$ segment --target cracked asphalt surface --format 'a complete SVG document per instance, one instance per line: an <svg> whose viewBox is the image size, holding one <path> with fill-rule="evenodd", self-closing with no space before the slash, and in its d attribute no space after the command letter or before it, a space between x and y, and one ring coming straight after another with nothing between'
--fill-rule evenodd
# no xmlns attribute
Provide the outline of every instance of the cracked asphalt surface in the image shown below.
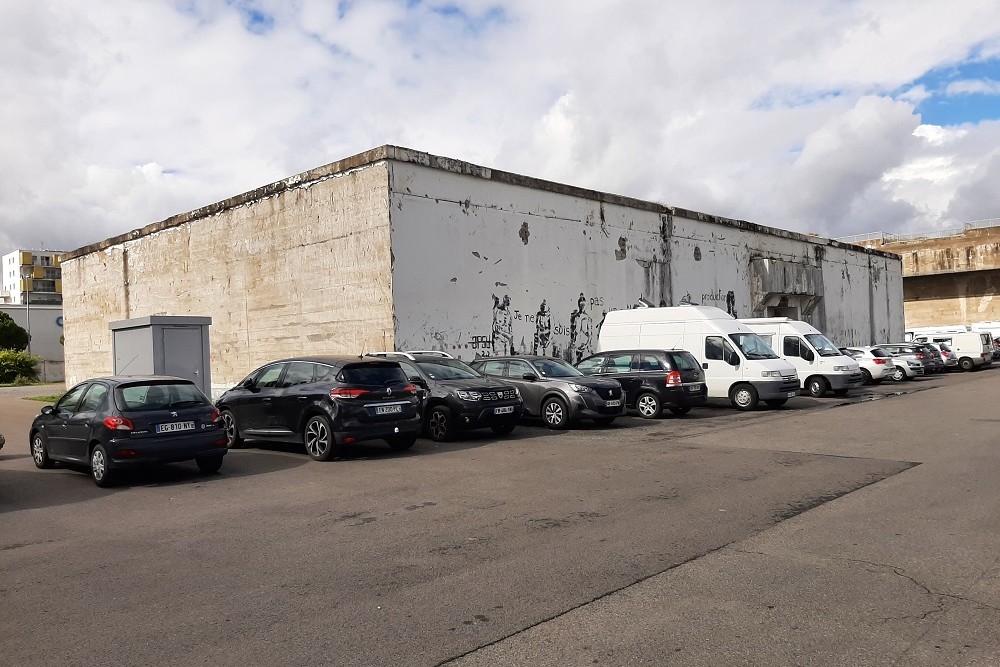
<svg viewBox="0 0 1000 667"><path fill-rule="evenodd" d="M5 664L549 665L1000 665L1000 418L993 404L1000 388L1000 369L879 387L851 400L797 398L785 409L742 414L725 408L696 409L687 417L648 422L630 418L608 429L588 427L556 434L528 424L505 440L481 433L447 445L420 440L414 450L400 455L377 443L355 448L330 464L313 463L295 447L269 444L231 452L221 474L204 477L186 463L131 476L115 490L99 490L78 470L35 471L28 455L26 427L41 404L0 395L0 430L8 439L0 455L0 652Z"/></svg>

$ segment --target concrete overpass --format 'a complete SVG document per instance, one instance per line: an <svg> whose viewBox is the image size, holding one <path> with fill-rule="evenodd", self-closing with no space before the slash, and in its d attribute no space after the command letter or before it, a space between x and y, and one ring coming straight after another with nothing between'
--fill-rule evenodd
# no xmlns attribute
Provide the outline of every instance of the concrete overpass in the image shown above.
<svg viewBox="0 0 1000 667"><path fill-rule="evenodd" d="M837 239L844 242L899 254L902 259L905 321L907 328L938 325L961 324L1000 320L1000 282L1000 218L966 223L963 227L927 234L897 235L881 232Z"/></svg>

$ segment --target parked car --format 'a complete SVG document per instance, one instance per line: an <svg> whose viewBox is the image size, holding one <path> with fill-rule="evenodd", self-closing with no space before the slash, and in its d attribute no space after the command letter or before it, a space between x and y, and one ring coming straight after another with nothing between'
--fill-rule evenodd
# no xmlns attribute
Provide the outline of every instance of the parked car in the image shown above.
<svg viewBox="0 0 1000 667"><path fill-rule="evenodd" d="M409 449L415 442L421 425L417 387L409 381L398 363L392 360L342 356L312 356L286 359L269 363L255 370L235 387L225 392L217 401L225 431L227 445L232 448L243 446L245 440L258 439L303 443L309 456L315 460L324 461L333 457L338 446L370 440L384 440L395 450Z"/></svg>
<svg viewBox="0 0 1000 667"><path fill-rule="evenodd" d="M625 413L624 393L618 381L587 376L568 363L559 359L532 355L484 358L473 361L471 366L485 375L500 378L518 388L524 401L524 414L542 418L549 428L562 429L581 419L593 419L597 424L608 425Z"/></svg>
<svg viewBox="0 0 1000 667"><path fill-rule="evenodd" d="M219 411L191 380L164 376L142 377L104 377L87 380L72 387L55 404L43 407L32 423L29 433L32 457L37 468L51 468L55 462L75 463L89 466L93 481L102 488L113 484L120 470L137 466L194 460L202 472L211 473L220 470L226 450L226 438L219 419Z"/></svg>
<svg viewBox="0 0 1000 667"><path fill-rule="evenodd" d="M937 342L933 343L926 343L938 352L944 364L944 370L959 370L959 359L957 354L951 349L947 343L941 342Z"/></svg>
<svg viewBox="0 0 1000 667"><path fill-rule="evenodd" d="M504 435L512 432L522 416L523 402L516 387L486 377L465 363L444 352L416 351L412 352L378 352L370 355L397 361L410 381L420 388L424 433L435 441L446 441L455 436L458 431L490 427L494 433Z"/></svg>
<svg viewBox="0 0 1000 667"><path fill-rule="evenodd" d="M878 346L854 346L856 347L840 348L841 352L853 358L859 363L865 384L878 384L887 378L891 378L896 369L891 354Z"/></svg>
<svg viewBox="0 0 1000 667"><path fill-rule="evenodd" d="M920 343L914 342L913 345L919 346L925 355L925 367L928 373L939 373L945 371L945 363L939 350L929 343Z"/></svg>
<svg viewBox="0 0 1000 667"><path fill-rule="evenodd" d="M580 361L575 367L586 375L615 379L621 384L625 394L626 408L636 409L641 417L651 419L659 417L664 407L677 416L687 414L693 406L703 405L707 399L707 388L703 369L691 353L683 350L619 350L612 352L598 353Z"/></svg>
<svg viewBox="0 0 1000 667"><path fill-rule="evenodd" d="M927 375L926 364L928 358L920 346L910 343L884 343L877 346L892 355L895 369L891 378L895 381L901 381Z"/></svg>
<svg viewBox="0 0 1000 667"><path fill-rule="evenodd" d="M914 337L914 343L946 343L958 359L958 366L966 372L991 365L993 360L993 340L988 332L963 332L932 334L919 335Z"/></svg>

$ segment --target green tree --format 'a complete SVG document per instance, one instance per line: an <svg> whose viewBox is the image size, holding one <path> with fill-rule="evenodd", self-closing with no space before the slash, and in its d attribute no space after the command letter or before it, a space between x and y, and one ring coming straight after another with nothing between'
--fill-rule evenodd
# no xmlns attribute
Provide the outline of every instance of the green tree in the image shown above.
<svg viewBox="0 0 1000 667"><path fill-rule="evenodd" d="M29 335L27 331L16 323L10 316L3 312L0 312L0 349L6 349L18 351L22 351L27 348L29 340Z"/></svg>

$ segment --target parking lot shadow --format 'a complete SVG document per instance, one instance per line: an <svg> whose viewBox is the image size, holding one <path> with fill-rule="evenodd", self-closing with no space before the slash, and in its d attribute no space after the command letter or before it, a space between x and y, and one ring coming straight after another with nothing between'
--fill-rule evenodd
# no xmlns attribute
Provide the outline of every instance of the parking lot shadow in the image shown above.
<svg viewBox="0 0 1000 667"><path fill-rule="evenodd" d="M99 488L90 479L89 471L84 467L59 464L52 470L3 470L0 475L0 514L20 510L66 505L124 492L137 488L182 485L210 485L224 480L272 473L297 467L309 462L308 457L299 458L275 453L259 452L252 456L229 452L220 473L202 474L193 461L122 471L118 482L110 488ZM28 458L19 456L6 458Z"/></svg>

